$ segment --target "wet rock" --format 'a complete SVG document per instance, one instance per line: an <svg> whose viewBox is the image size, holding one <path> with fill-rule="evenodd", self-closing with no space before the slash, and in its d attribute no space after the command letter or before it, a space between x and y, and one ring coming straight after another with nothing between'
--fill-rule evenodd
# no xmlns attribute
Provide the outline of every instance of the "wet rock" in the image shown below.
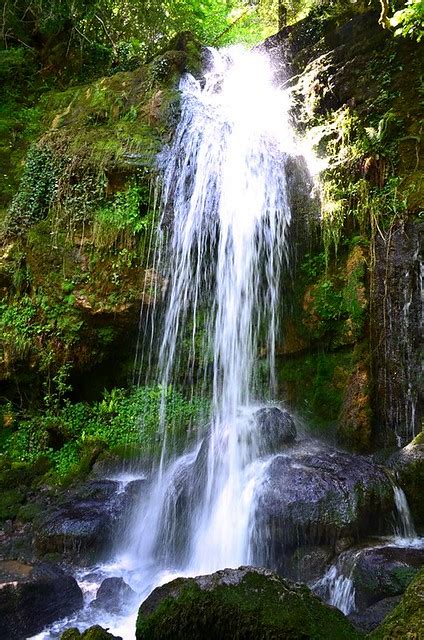
<svg viewBox="0 0 424 640"><path fill-rule="evenodd" d="M352 613L348 616L352 623L359 629L367 633L373 631L396 606L400 602L401 598L400 596L392 596L394 597L385 598L377 602L361 612Z"/></svg>
<svg viewBox="0 0 424 640"><path fill-rule="evenodd" d="M293 580L310 584L316 582L325 572L331 561L333 554L331 547L325 546L318 546L314 547L301 547L294 552L288 560L284 570L284 575Z"/></svg>
<svg viewBox="0 0 424 640"><path fill-rule="evenodd" d="M267 570L241 566L239 569L226 569L210 575L193 578L179 578L153 591L140 607L136 627L136 640L192 640L202 638L213 640L254 639L276 638L337 640L359 637L354 628L340 611L326 605L305 586L289 582Z"/></svg>
<svg viewBox="0 0 424 640"><path fill-rule="evenodd" d="M357 540L365 533L375 534L384 529L389 522L394 502L392 485L381 467L362 457L308 443L291 449L289 453L276 456L270 464L258 495L256 511L257 526L254 533L255 563L281 570L287 550L301 546L334 545L342 538Z"/></svg>
<svg viewBox="0 0 424 640"><path fill-rule="evenodd" d="M80 609L83 605L83 594L76 581L72 576L68 575L59 567L48 563L41 563L33 568L28 575L20 581L4 585L0 590L0 637L10 640L17 640L37 634L47 625Z"/></svg>
<svg viewBox="0 0 424 640"><path fill-rule="evenodd" d="M266 407L257 411L254 415L257 425L257 429L258 441L261 455L266 455L272 453L276 453L286 445L292 443L296 438L297 433L295 423L293 418L287 410L283 410L276 407Z"/></svg>
<svg viewBox="0 0 424 640"><path fill-rule="evenodd" d="M373 409L375 422L379 425L378 434L380 441L383 445L391 444L406 445L420 428L423 410L421 353L422 349L422 306L420 253L422 249L423 223L406 222L394 224L390 234L390 243L380 237L376 237L375 256L375 265L372 275L372 287L370 328L373 377L375 388Z"/></svg>
<svg viewBox="0 0 424 640"><path fill-rule="evenodd" d="M412 580L424 564L424 548L407 548L391 546L364 549L358 552L353 552L353 568L351 572L351 577L354 582L356 605L359 610L363 610L381 600L386 598L403 594Z"/></svg>
<svg viewBox="0 0 424 640"><path fill-rule="evenodd" d="M369 636L374 640L407 639L405 638L416 639L422 638L422 634L424 627L424 601L423 597L424 589L424 569L422 569L407 589L399 603L385 619L381 625Z"/></svg>
<svg viewBox="0 0 424 640"><path fill-rule="evenodd" d="M44 517L40 518L36 526L35 541L37 553L41 555L57 551L63 553L68 561L90 561L101 558L105 551L113 542L117 524L125 513L130 503L129 495L125 492L119 492L119 486L117 482L106 480L97 480L83 485L76 491L69 494L62 504L51 507Z"/></svg>
<svg viewBox="0 0 424 640"><path fill-rule="evenodd" d="M92 607L104 609L113 613L118 613L124 609L132 600L136 595L129 585L125 583L123 579L118 577L111 577L103 580L96 594L96 598L91 604Z"/></svg>

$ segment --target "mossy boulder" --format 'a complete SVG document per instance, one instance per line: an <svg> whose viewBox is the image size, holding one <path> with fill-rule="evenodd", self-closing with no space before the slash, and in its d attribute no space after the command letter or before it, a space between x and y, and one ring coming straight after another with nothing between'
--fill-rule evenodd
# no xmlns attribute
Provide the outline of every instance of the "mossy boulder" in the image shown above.
<svg viewBox="0 0 424 640"><path fill-rule="evenodd" d="M226 569L210 575L193 578L180 578L154 590L140 608L136 628L136 640L197 640L202 637L211 640L252 640L259 640L267 638L325 640L355 639L361 637L340 611L326 605L305 586L291 583L264 569L242 567L238 569Z"/></svg>
<svg viewBox="0 0 424 640"><path fill-rule="evenodd" d="M81 633L77 628L71 628L66 630L61 636L61 640L122 640L122 638L117 636L113 635L103 628L98 625L95 625Z"/></svg>
<svg viewBox="0 0 424 640"><path fill-rule="evenodd" d="M423 637L424 621L424 569L422 569L412 582L407 589L400 602L392 612L385 619L380 627L369 636L373 640L398 640L402 639L418 640Z"/></svg>
<svg viewBox="0 0 424 640"><path fill-rule="evenodd" d="M396 472L399 482L405 493L416 525L420 526L424 526L424 502L423 498L424 490L424 432L420 432L412 442L394 454L387 463Z"/></svg>

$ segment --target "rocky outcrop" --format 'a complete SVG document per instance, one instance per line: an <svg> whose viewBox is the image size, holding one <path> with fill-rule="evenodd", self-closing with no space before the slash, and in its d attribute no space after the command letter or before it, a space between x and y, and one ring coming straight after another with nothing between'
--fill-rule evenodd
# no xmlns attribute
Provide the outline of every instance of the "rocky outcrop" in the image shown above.
<svg viewBox="0 0 424 640"><path fill-rule="evenodd" d="M14 196L0 240L0 278L3 300L13 315L0 313L1 340L0 384L3 396L14 400L17 380L22 394L37 402L46 374L50 381L64 366L76 397L90 399L99 397L105 387L126 385L134 357L140 308L146 316L163 284L148 259L150 236L154 222L152 213L153 187L157 172L156 155L172 135L179 109L178 81L185 69L197 70L201 54L198 42L186 32L169 45L175 47L135 70L117 73L65 91L52 91L43 102L40 126L42 133L29 150L19 190ZM26 331L15 332L20 319ZM50 365L44 366L47 351Z"/></svg>
<svg viewBox="0 0 424 640"><path fill-rule="evenodd" d="M226 569L210 575L193 578L180 578L154 590L140 607L137 621L136 640L187 640L205 638L212 640L231 640L235 637L246 640L253 638L260 640L273 637L295 639L326 640L352 639L360 636L340 612L322 603L307 587L286 581L269 571L246 566L238 569Z"/></svg>
<svg viewBox="0 0 424 640"><path fill-rule="evenodd" d="M383 470L365 458L341 452L331 448L324 448L308 443L289 450L286 455L277 455L271 462L258 493L256 512L256 529L254 535L256 550L255 560L259 565L272 567L285 573L288 552L300 546L330 545L334 547L339 540L346 539L353 541L366 534L375 534L384 530L389 521L394 502L392 485Z"/></svg>
<svg viewBox="0 0 424 640"><path fill-rule="evenodd" d="M305 363L301 378L305 383L303 390L294 392L294 406L323 418L324 426L329 431L337 421L339 442L355 451L365 452L382 445L404 446L420 429L424 406L420 381L419 353L422 343L420 261L422 257L422 223L418 215L424 205L424 143L420 127L423 117L423 105L420 95L423 49L413 38L395 39L390 31L380 28L376 11L368 11L363 3L351 3L345 15L323 20L317 11L299 23L287 27L267 40L263 46L272 54L278 79L293 86L295 123L313 144L315 153L326 161L327 167L320 179L322 244L303 240L309 251L298 272L292 319L285 319L290 329L290 346L302 351L293 366ZM349 282L349 261L346 254L362 250L363 269L361 276ZM305 362L321 356L323 345L333 355L333 377L328 369L329 358L312 372ZM351 347L351 362L345 368L344 357ZM324 410L327 404L337 405L328 416ZM289 369L285 382L289 386L294 373ZM317 268L325 255L325 270ZM346 374L339 378L336 371L343 368Z"/></svg>
<svg viewBox="0 0 424 640"><path fill-rule="evenodd" d="M25 578L20 581L4 585L0 589L0 637L10 640L19 640L39 633L47 625L58 619L72 614L83 606L83 594L75 579L66 573L57 566L46 563L41 563L33 568Z"/></svg>
<svg viewBox="0 0 424 640"><path fill-rule="evenodd" d="M397 452L389 459L388 464L395 472L399 482L405 493L416 525L419 526L424 526L424 503L423 499L424 485L424 432L421 432L412 442Z"/></svg>
<svg viewBox="0 0 424 640"><path fill-rule="evenodd" d="M129 483L125 491L119 492L119 482L107 480L99 480L89 482L68 494L60 504L53 504L44 515L38 519L35 531L35 544L38 555L57 552L62 554L68 561L89 562L99 559L110 549L114 542L117 529L134 499L133 483Z"/></svg>
<svg viewBox="0 0 424 640"><path fill-rule="evenodd" d="M287 444L292 444L296 438L297 432L295 423L293 417L287 410L283 410L276 407L268 407L258 410L254 415L254 419L257 424L255 433L260 449L260 455L268 455L280 450Z"/></svg>
<svg viewBox="0 0 424 640"><path fill-rule="evenodd" d="M386 236L377 235L375 241L375 263L373 272L372 287L373 296L371 313L373 384L373 409L375 420L380 426L378 433L380 444L396 444L400 446L407 444L421 429L422 408L424 404L421 380L421 354L423 341L422 320L421 261L424 237L424 224L410 221L395 224Z"/></svg>
<svg viewBox="0 0 424 640"><path fill-rule="evenodd" d="M104 579L97 592L95 600L91 602L91 607L98 608L114 613L119 613L126 609L132 602L136 596L136 594L129 585L125 583L123 579L118 577L112 577Z"/></svg>

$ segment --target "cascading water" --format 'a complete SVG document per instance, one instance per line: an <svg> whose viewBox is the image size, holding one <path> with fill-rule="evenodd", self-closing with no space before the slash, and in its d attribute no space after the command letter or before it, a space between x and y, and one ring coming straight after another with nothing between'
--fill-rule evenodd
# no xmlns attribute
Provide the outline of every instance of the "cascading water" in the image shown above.
<svg viewBox="0 0 424 640"><path fill-rule="evenodd" d="M160 320L150 323L147 350L159 343L155 379L162 387L160 435L162 440L162 455L127 529L112 562L99 568L97 580L120 574L137 593L132 604L116 620L110 612L99 614L89 606L93 589L91 580L79 580L87 592L87 606L78 615L78 625L85 627L100 621L127 640L134 637L135 613L129 613L157 586L176 576L210 573L218 569L256 563L273 564L257 554L269 531L260 531L261 523L257 516L261 491L266 485L271 462L277 458L278 446L268 446L258 419L260 404L273 399L275 346L283 302L281 288L283 271L289 266L288 230L291 218L288 194L287 160L297 152L290 125L288 95L273 86L271 65L263 54L235 47L220 51L209 50L209 67L201 82L187 74L181 81L181 115L172 146L162 153L163 181L162 210L158 232L159 240L153 269L149 270L146 290L152 287L164 298L158 305ZM182 455L177 453L166 419L167 388L184 378L210 398L210 414ZM315 585L316 590L346 613L355 609L355 592L350 565L343 566L344 558L339 566L335 563ZM415 534L404 494L394 486L399 523L398 536L410 538ZM298 448L292 478L305 471L316 470ZM57 638L64 625L75 624L75 620L57 622L43 638ZM257 374L259 355L267 378L263 386ZM329 471L341 468L332 461L333 451L322 459L328 461ZM347 511L356 505L354 495ZM155 359L149 353L149 367ZM288 507L292 497L286 494Z"/></svg>
<svg viewBox="0 0 424 640"><path fill-rule="evenodd" d="M282 301L280 295L282 269L288 264L287 231L291 216L288 200L285 165L289 153L293 153L293 138L289 121L287 95L273 87L270 63L262 54L233 47L222 51L210 50L209 70L205 74L204 85L188 74L181 81L181 116L172 147L161 156L164 166L163 211L160 227L161 240L157 267L167 285L164 319L160 326L159 379L164 391L182 369L187 370L200 356L195 352L196 336L201 318L203 331L202 353L206 355L201 378L211 371L211 412L208 431L190 453L175 460L163 419L163 453L151 499L137 514L129 545L132 563L141 557L156 569L195 573L208 572L226 566L237 566L251 559L249 549L252 501L266 461L259 456L259 444L255 440L254 404L260 394L254 371L260 347L266 355L268 378L267 391L274 385L274 350ZM185 361L179 345L183 344L188 322L192 326L191 347ZM166 399L164 392L162 416Z"/></svg>

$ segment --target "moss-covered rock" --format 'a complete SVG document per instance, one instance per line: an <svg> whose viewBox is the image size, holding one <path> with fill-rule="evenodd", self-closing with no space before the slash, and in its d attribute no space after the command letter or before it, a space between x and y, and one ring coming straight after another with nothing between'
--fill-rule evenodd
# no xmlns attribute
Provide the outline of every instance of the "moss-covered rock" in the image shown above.
<svg viewBox="0 0 424 640"><path fill-rule="evenodd" d="M369 386L369 372L364 364L360 363L349 378L345 390L341 412L339 418L339 423L337 433L338 439L343 446L355 451L363 453L370 451L372 447L372 431Z"/></svg>
<svg viewBox="0 0 424 640"><path fill-rule="evenodd" d="M424 430L409 444L391 457L387 464L396 472L400 484L404 490L416 525L420 526L424 526L424 503L423 499L424 487Z"/></svg>
<svg viewBox="0 0 424 640"><path fill-rule="evenodd" d="M99 397L105 387L126 385L131 374L140 308L146 309L154 302L152 292L160 289L162 283L147 261L154 218L152 189L156 174L156 156L173 131L179 112L178 80L186 69L198 69L201 56L199 43L187 32L174 40L173 49L165 52L148 64L61 91L53 90L43 94L39 106L38 138L29 149L18 190L9 209L0 242L0 281L3 285L0 306L0 376L4 395L14 400L17 379L20 390L31 401L44 396L48 403L60 401L72 386L77 397L92 399Z"/></svg>
<svg viewBox="0 0 424 640"><path fill-rule="evenodd" d="M305 258L300 266L295 295L295 319L288 323L297 330L289 332L290 346L303 350L334 352L349 345L361 347L362 355L357 369L355 360L345 382L339 436L344 445L364 451L375 445L393 445L398 437L405 445L411 433L419 428L422 411L419 356L420 330L420 308L419 263L421 226L419 218L424 205L423 176L423 136L418 132L424 115L422 96L423 47L412 40L394 38L390 31L380 28L376 11L356 12L360 3L355 3L353 16L339 14L329 19L316 10L305 21L289 26L264 44L274 57L285 60L293 73L295 121L310 142L316 154L326 160L327 169L319 176L318 187L320 192L322 245L304 240ZM327 385L321 389L324 403L332 397Z"/></svg>
<svg viewBox="0 0 424 640"><path fill-rule="evenodd" d="M18 489L11 489L7 490L3 490L0 498L0 521L15 518L17 514L20 509L22 504L25 499L25 494L22 490Z"/></svg>
<svg viewBox="0 0 424 640"><path fill-rule="evenodd" d="M95 625L81 633L77 628L71 628L66 630L61 636L61 640L122 640L122 638L117 636L113 635L103 628L98 625Z"/></svg>
<svg viewBox="0 0 424 640"><path fill-rule="evenodd" d="M404 639L419 640L422 636L424 625L424 570L421 570L412 582L407 589L400 602L396 607L387 617L379 628L370 635L373 640L387 640Z"/></svg>
<svg viewBox="0 0 424 640"><path fill-rule="evenodd" d="M356 638L360 636L340 611L326 605L306 587L289 582L266 570L246 567L235 570L227 569L210 575L191 579L180 578L156 589L140 607L136 629L136 640L180 640L206 638L213 640L223 640L237 638L241 640L273 638L299 639L303 638L329 640Z"/></svg>

